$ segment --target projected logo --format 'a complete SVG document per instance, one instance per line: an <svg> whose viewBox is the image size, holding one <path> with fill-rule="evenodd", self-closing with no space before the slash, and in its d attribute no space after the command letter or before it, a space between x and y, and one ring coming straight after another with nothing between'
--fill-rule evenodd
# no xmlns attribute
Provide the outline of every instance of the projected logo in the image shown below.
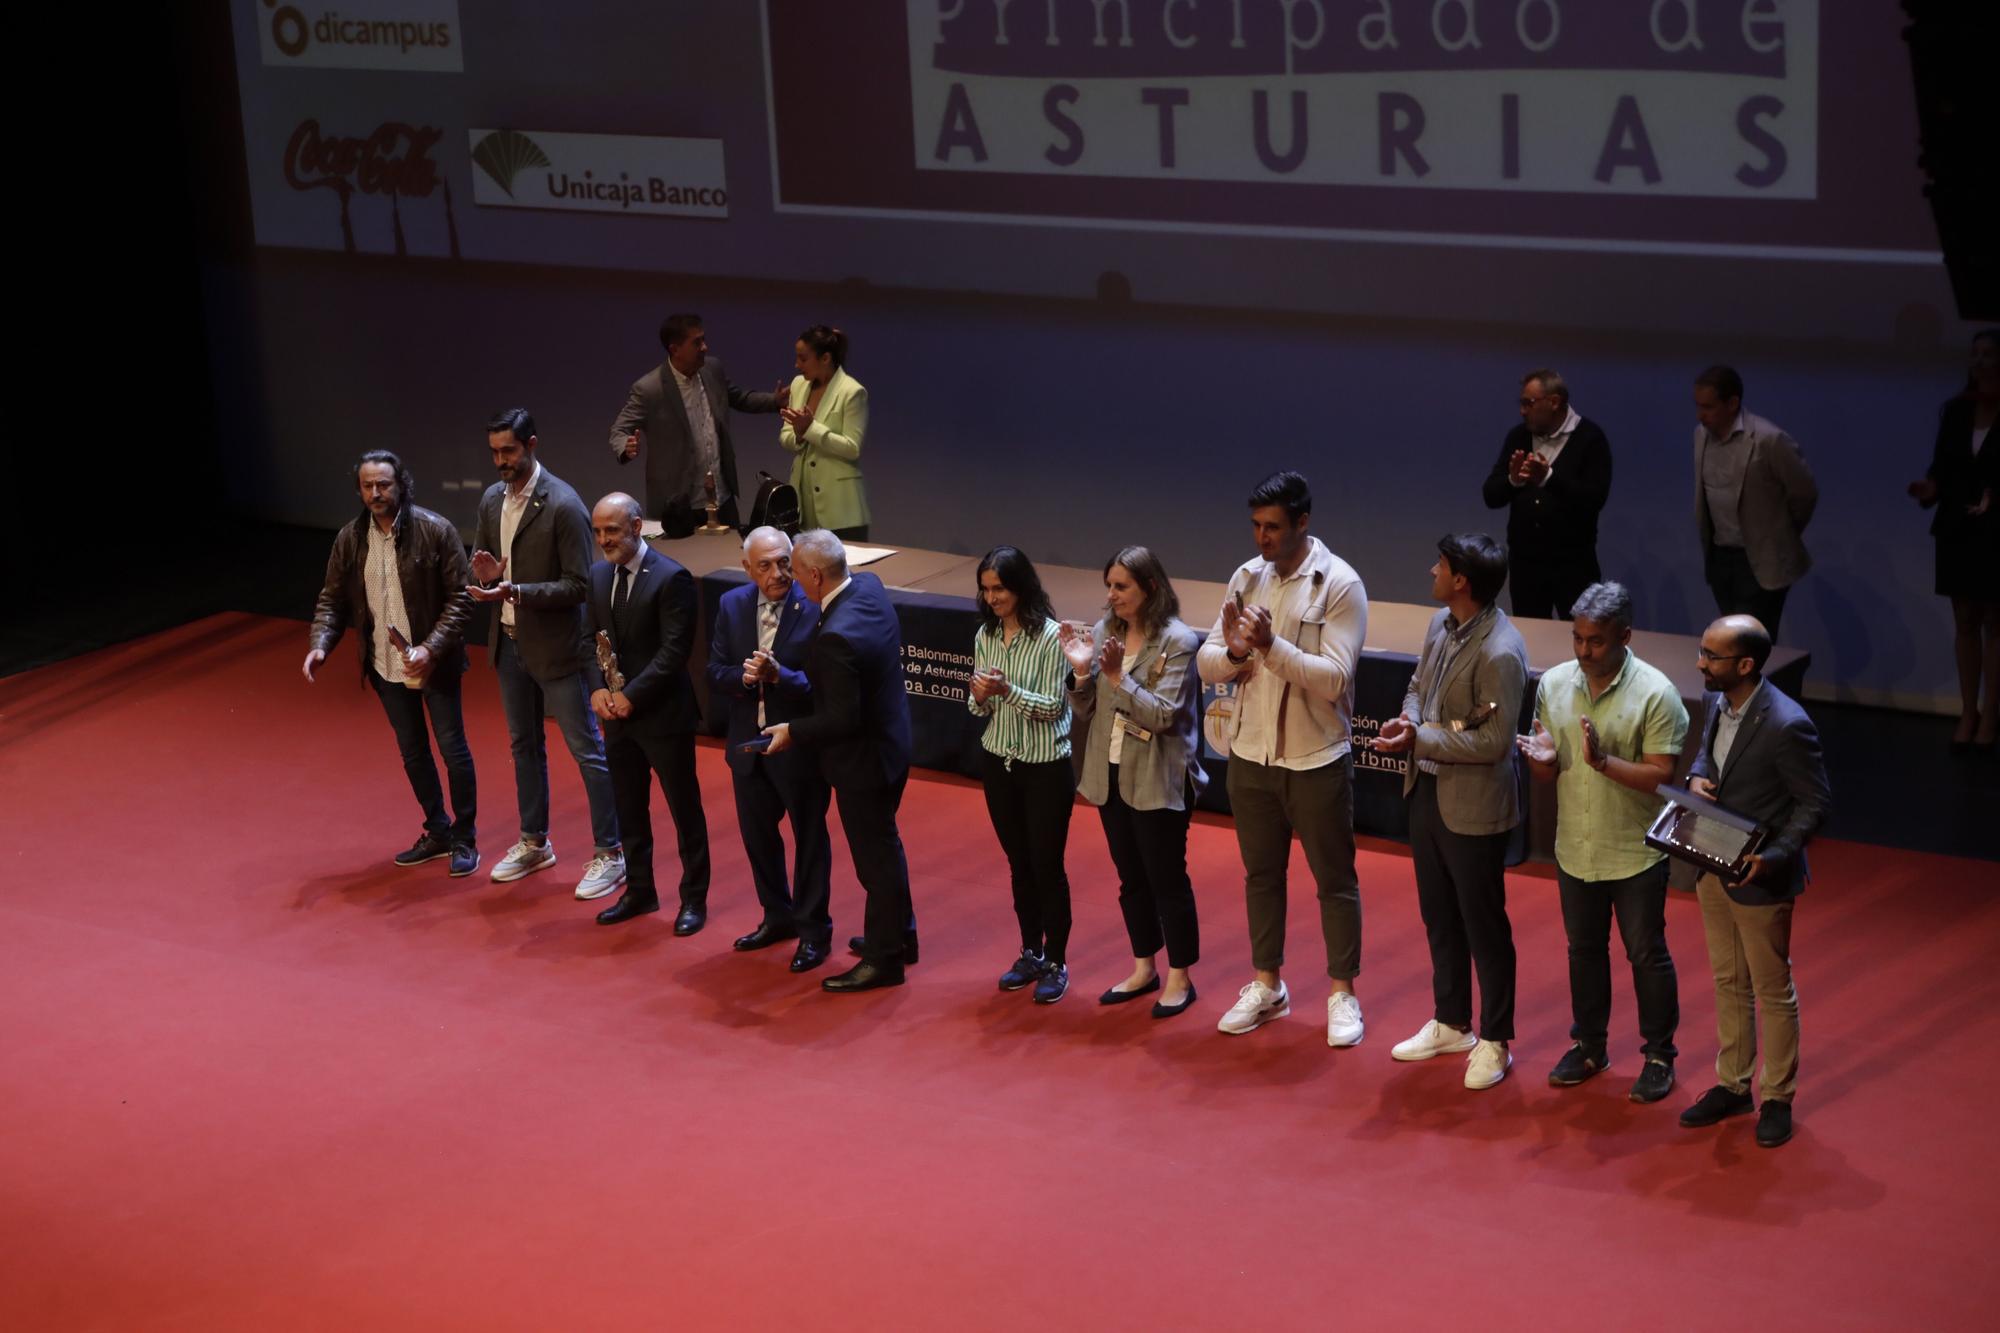
<svg viewBox="0 0 2000 1333"><path fill-rule="evenodd" d="M474 202L486 206L715 218L726 218L728 200L721 140L578 134L507 129L469 131Z"/></svg>
<svg viewBox="0 0 2000 1333"><path fill-rule="evenodd" d="M463 71L456 0L348 0L337 9L260 0L259 44L264 64L451 72Z"/></svg>
<svg viewBox="0 0 2000 1333"><path fill-rule="evenodd" d="M444 252L456 259L460 253L450 187L429 154L444 134L441 129L387 121L365 135L345 136L327 134L316 119L301 122L288 140L282 168L287 185L301 192L324 190L337 197L342 249L357 254L357 214L366 207L370 214L360 219L369 231L378 233L385 213L394 255L411 254L403 203L441 197L440 217L427 217L426 238L435 233L435 222L442 220ZM422 244L415 247L420 253L438 253L436 245Z"/></svg>

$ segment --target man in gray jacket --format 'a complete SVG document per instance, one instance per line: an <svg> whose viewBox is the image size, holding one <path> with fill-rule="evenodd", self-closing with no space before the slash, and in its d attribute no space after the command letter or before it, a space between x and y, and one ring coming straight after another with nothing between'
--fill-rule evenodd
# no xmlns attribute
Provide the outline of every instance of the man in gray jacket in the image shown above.
<svg viewBox="0 0 2000 1333"><path fill-rule="evenodd" d="M510 408L496 415L487 425L488 446L501 481L488 488L480 502L469 595L495 607L488 637L510 735L520 821L520 839L491 873L494 881L509 882L553 865L557 857L548 835L549 799L544 716L553 713L579 769L591 813L595 850L575 891L580 900L609 895L626 877L613 791L601 735L590 708L585 666L592 656L583 621L592 549L590 517L574 490L539 465L533 417L523 408Z"/></svg>
<svg viewBox="0 0 2000 1333"><path fill-rule="evenodd" d="M1524 703L1528 665L1523 639L1495 602L1507 578L1507 550L1487 534L1448 535L1439 541L1432 596L1445 605L1431 623L1399 716L1384 721L1374 749L1409 756L1404 789L1410 804L1410 839L1419 899L1433 966L1434 1016L1417 1034L1392 1048L1394 1059L1413 1061L1469 1051L1464 1086L1478 1090L1499 1084L1511 1066L1517 956L1505 905L1504 869L1510 833L1522 818L1513 729ZM1480 995L1478 1036L1472 1035L1472 978L1476 968Z"/></svg>
<svg viewBox="0 0 2000 1333"><path fill-rule="evenodd" d="M1695 505L1705 576L1722 615L1747 614L1760 620L1775 640L1788 590L1811 566L1801 537L1817 505L1818 489L1804 462L1800 445L1775 424L1742 410L1743 381L1735 369L1716 364L1696 378L1694 396L1698 424L1694 435Z"/></svg>

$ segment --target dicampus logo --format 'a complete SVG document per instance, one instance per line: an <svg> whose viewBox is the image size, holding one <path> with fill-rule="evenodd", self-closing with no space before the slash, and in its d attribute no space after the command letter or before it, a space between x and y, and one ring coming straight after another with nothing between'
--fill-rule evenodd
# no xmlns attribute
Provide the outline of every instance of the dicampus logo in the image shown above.
<svg viewBox="0 0 2000 1333"><path fill-rule="evenodd" d="M456 0L347 0L337 8L262 0L265 21L260 26L260 46L265 64L457 72L463 69Z"/></svg>

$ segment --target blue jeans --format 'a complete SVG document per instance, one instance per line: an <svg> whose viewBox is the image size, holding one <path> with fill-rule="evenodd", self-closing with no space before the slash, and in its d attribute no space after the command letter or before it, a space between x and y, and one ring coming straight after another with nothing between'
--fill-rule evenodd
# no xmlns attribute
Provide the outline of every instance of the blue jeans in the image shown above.
<svg viewBox="0 0 2000 1333"><path fill-rule="evenodd" d="M522 662L516 644L502 633L494 659L511 746L515 774L521 834L526 839L547 839L549 819L549 797L544 718L552 713L577 764L589 805L596 850L611 851L620 847L620 835L611 780L595 715L590 711L585 680L580 672L544 682L533 677Z"/></svg>
<svg viewBox="0 0 2000 1333"><path fill-rule="evenodd" d="M457 677L420 692L398 683L385 682L371 667L367 674L392 725L407 778L424 814L426 832L447 839L453 845L476 846L476 785L474 767L463 728L460 681ZM437 747L449 774L451 805L456 818L448 816L425 722L427 708Z"/></svg>

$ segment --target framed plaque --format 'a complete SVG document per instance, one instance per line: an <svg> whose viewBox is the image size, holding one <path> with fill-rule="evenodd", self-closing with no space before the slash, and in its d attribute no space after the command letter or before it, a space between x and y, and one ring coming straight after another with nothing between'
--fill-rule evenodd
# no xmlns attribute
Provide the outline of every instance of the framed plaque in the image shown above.
<svg viewBox="0 0 2000 1333"><path fill-rule="evenodd" d="M1744 862L1764 844L1766 832L1756 820L1678 786L1662 785L1656 790L1667 802L1645 835L1645 843L1732 883L1742 879Z"/></svg>

